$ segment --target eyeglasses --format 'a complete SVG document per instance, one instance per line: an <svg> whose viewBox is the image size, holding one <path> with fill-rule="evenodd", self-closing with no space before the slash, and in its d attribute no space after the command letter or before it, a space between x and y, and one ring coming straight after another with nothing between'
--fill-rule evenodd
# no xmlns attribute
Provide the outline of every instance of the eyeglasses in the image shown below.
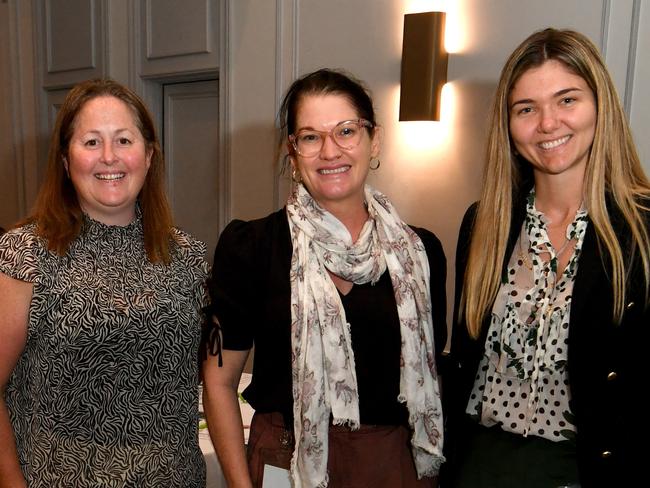
<svg viewBox="0 0 650 488"><path fill-rule="evenodd" d="M304 129L300 130L295 134L289 135L289 140L298 154L304 157L311 157L316 155L321 152L325 140L329 135L337 146L344 150L349 150L357 146L361 142L363 128L367 128L371 129L375 126L369 121L362 118L357 120L348 120L340 122L333 128L329 131L320 131L312 129Z"/></svg>

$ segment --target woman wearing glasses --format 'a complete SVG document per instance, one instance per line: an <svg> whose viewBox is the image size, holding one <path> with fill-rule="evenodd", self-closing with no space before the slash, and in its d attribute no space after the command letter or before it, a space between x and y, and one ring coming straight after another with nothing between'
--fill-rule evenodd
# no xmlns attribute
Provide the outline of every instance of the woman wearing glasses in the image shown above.
<svg viewBox="0 0 650 488"><path fill-rule="evenodd" d="M223 231L216 249L211 289L214 316L222 329L211 336L223 336L223 347L210 347L213 353L204 364L205 400L209 429L229 486L261 486L265 463L287 468L296 488L325 486L432 487L441 462L442 422L436 361L445 344L445 258L439 240L430 232L404 224L387 197L365 184L369 169L379 164L380 136L371 99L360 83L339 71L319 70L294 81L284 98L280 114L294 183L286 207L258 221L234 221ZM256 346L252 382L243 395L255 410L246 459L236 388L251 347Z"/></svg>

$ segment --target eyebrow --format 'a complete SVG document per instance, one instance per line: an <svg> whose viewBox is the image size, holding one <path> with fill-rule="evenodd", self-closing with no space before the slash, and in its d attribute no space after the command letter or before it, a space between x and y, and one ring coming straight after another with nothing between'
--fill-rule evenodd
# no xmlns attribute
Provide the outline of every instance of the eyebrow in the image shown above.
<svg viewBox="0 0 650 488"><path fill-rule="evenodd" d="M93 129L91 129L86 131L82 134L101 134L102 130ZM126 128L119 128L121 129L116 129L114 133L117 134L125 132L133 132L132 129Z"/></svg>
<svg viewBox="0 0 650 488"><path fill-rule="evenodd" d="M302 130L309 130L319 132L330 132L327 130L323 130L315 129L314 127L310 126L303 126L305 127L300 127L295 130L295 134L296 133ZM356 122L356 121L361 119L361 117L358 118L346 119L344 119L339 121L335 124L334 124L330 130L345 122Z"/></svg>
<svg viewBox="0 0 650 488"><path fill-rule="evenodd" d="M584 91L580 88L576 87L569 87L558 91L553 94L552 98L556 98L561 97L571 92L576 91L580 91L578 92ZM510 104L510 108L511 108L519 104L527 104L534 103L534 99L520 99Z"/></svg>

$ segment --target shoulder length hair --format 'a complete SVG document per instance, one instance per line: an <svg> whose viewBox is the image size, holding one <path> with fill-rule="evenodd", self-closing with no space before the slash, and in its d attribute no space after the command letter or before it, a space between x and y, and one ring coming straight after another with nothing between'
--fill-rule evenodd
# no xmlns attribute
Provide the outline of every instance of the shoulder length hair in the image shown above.
<svg viewBox="0 0 650 488"><path fill-rule="evenodd" d="M648 210L647 199L650 194L650 186L640 164L625 114L621 106L614 84L596 47L587 37L575 31L548 28L532 34L518 46L505 63L498 83L490 117L483 185L474 223L463 284L459 317L465 318L470 335L478 338L483 319L490 311L499 289L509 236L514 198L521 195L530 179L530 165L516 156L509 134L509 119L508 98L515 83L529 69L538 67L548 60L558 60L568 69L585 80L595 96L597 113L596 129L586 168L583 189L584 202L597 235L599 245L609 257L614 307L614 320L620 321L623 314L627 279L635 253L640 257L645 278L646 302L650 280L650 241L643 213ZM613 228L608 201L618 209L630 231L634 252L625 255ZM489 239L494 246L484 246Z"/></svg>
<svg viewBox="0 0 650 488"><path fill-rule="evenodd" d="M111 79L96 79L83 82L73 87L67 95L58 113L50 142L45 179L37 197L31 216L26 220L37 224L37 233L47 240L47 248L63 256L68 250L71 243L81 232L83 215L75 189L65 170L64 161L68 156L69 146L78 114L87 102L98 97L114 97L125 103L132 112L134 120L144 139L146 150L151 153L151 163L138 199L142 215L145 249L150 262L170 263L170 245L174 238L172 233L173 219L164 188L164 160L151 115L142 100L130 89Z"/></svg>

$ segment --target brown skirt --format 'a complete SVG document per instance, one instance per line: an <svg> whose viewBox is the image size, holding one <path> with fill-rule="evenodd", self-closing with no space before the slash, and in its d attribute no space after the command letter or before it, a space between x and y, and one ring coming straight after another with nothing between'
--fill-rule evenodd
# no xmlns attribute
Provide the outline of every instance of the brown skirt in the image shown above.
<svg viewBox="0 0 650 488"><path fill-rule="evenodd" d="M436 488L438 478L424 478L418 481L410 447L410 432L405 426L372 426L362 425L359 430L352 431L345 427L331 425L329 431L329 454L328 458L329 488ZM286 429L282 415L278 413L261 414L256 412L252 421L248 446L248 462L253 484L256 488L262 488L264 464L268 464L289 470L293 446L293 432Z"/></svg>

